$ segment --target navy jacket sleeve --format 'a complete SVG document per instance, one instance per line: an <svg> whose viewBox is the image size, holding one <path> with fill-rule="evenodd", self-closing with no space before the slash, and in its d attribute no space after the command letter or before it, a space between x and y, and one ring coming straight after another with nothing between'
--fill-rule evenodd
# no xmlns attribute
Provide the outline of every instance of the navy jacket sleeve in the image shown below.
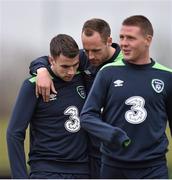
<svg viewBox="0 0 172 180"><path fill-rule="evenodd" d="M35 96L35 88L32 83L27 80L25 80L21 88L14 107L13 110L9 123L7 130L7 142L8 152L10 163L12 178L18 178L27 179L28 177L26 165L26 161L24 147L24 143L26 130L30 121L32 117L37 100Z"/></svg>
<svg viewBox="0 0 172 180"><path fill-rule="evenodd" d="M44 56L40 57L32 61L29 68L30 70L30 74L32 75L36 75L37 73L37 69L42 68L40 67L44 67L48 69L48 68L50 64L48 60L48 56ZM80 70L82 72L86 69L88 68L89 64L88 58L87 57L84 51L81 49L79 52L79 58L80 62L78 70Z"/></svg>
<svg viewBox="0 0 172 180"><path fill-rule="evenodd" d="M81 114L81 126L87 131L93 135L97 137L102 141L108 143L112 143L115 145L127 145L127 143L131 141L130 140L126 133L120 128L110 125L105 119L103 120L101 116L101 110L103 107L104 109L106 96L108 92L108 83L104 77L106 77L105 76L102 71L99 71L94 82L83 108Z"/></svg>
<svg viewBox="0 0 172 180"><path fill-rule="evenodd" d="M79 64L79 68L78 69L82 72L84 72L90 65L88 58L85 53L83 49L81 49L79 53L79 59L80 63Z"/></svg>
<svg viewBox="0 0 172 180"><path fill-rule="evenodd" d="M37 73L37 69L38 69L42 67L43 67L47 68L49 65L48 56L44 56L40 57L32 61L29 68L30 70L30 74L32 75L36 75Z"/></svg>

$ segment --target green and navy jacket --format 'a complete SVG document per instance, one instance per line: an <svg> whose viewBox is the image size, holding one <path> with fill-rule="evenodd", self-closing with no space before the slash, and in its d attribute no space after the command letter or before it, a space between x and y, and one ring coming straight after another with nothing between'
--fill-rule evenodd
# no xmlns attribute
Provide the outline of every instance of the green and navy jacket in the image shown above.
<svg viewBox="0 0 172 180"><path fill-rule="evenodd" d="M98 137L105 136L111 137L113 134L113 128L118 127L125 131L131 140L130 145L126 148L121 148L114 143L112 138L111 143L102 143L101 147L102 157L102 162L111 166L127 168L136 168L149 167L163 163L166 163L165 154L168 150L168 140L165 132L167 123L168 123L172 134L172 70L152 60L150 64L140 65L131 64L124 60L121 60L104 66L98 73L91 89L81 113L81 126L90 133Z"/></svg>
<svg viewBox="0 0 172 180"><path fill-rule="evenodd" d="M90 63L83 49L80 50L79 57L80 62L79 66L79 70L83 73L85 86L86 88L86 92L88 93L99 70L106 64L111 63L120 59L123 58L119 45L115 43L113 43L112 46L116 50L113 56L105 62L98 67L96 67L91 64ZM47 56L43 56L31 62L30 67L30 72L31 74L35 74L37 69L41 67L45 67L47 68L49 64ZM100 150L100 140L95 137L96 136L91 136L90 139L91 142L89 148L90 146L90 155L99 159L100 159L101 155Z"/></svg>
<svg viewBox="0 0 172 180"><path fill-rule="evenodd" d="M42 97L37 98L35 95L35 77L30 78L25 80L22 85L13 110L7 131L7 139L9 156L12 175L12 178L20 178L27 179L28 177L26 166L26 161L24 147L25 136L28 125L30 125L30 149L28 162L32 171L44 171L62 173L88 174L89 172L88 162L87 135L81 127L80 124L80 120L79 116L86 97L83 80L80 73L75 76L71 82L66 82L54 75L52 71L50 71L56 89L58 93L50 95L50 102L44 102Z"/></svg>

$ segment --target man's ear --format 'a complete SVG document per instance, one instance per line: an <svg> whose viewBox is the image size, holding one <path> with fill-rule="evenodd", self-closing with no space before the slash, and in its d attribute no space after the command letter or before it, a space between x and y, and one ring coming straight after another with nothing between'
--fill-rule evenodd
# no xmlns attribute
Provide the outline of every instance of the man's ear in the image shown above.
<svg viewBox="0 0 172 180"><path fill-rule="evenodd" d="M108 37L107 41L107 45L110 46L112 45L112 37Z"/></svg>
<svg viewBox="0 0 172 180"><path fill-rule="evenodd" d="M150 46L150 45L152 41L152 36L151 35L147 35L146 38L146 45L149 46Z"/></svg>
<svg viewBox="0 0 172 180"><path fill-rule="evenodd" d="M54 58L50 56L48 56L48 57L49 62L52 66L54 62Z"/></svg>

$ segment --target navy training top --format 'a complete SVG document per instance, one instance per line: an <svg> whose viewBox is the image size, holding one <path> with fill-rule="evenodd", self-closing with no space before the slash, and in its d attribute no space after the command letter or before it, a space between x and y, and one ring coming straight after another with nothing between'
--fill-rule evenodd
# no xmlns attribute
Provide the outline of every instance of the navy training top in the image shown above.
<svg viewBox="0 0 172 180"><path fill-rule="evenodd" d="M31 171L43 171L67 173L79 173L88 174L89 172L88 168L87 135L81 127L79 118L80 112L85 101L86 95L81 74L76 75L71 82L66 82L57 77L51 71L51 75L56 89L59 93L50 95L50 100L48 103L43 101L42 97L36 98L35 93L35 77L30 78L25 80L23 83L16 101L11 117L7 131L7 139L9 156L12 174L12 178L28 178L26 167L26 163L24 151L24 144L26 129L30 123L30 142L29 163L31 167ZM52 164L48 164L48 162L52 162Z"/></svg>
<svg viewBox="0 0 172 180"><path fill-rule="evenodd" d="M126 148L120 148L111 142L112 143L103 143L101 147L102 157L103 163L113 166L128 168L136 168L149 167L163 163L165 163L165 154L168 150L168 140L165 133L167 122L169 122L169 126L172 134L172 82L172 70L152 60L150 64L142 65L137 65L131 64L123 60L121 60L104 66L97 75L81 113L81 126L89 132L99 137L101 132L100 129L103 122L109 127L104 130L103 136L111 136L113 131L111 129L114 127L118 127L125 131L131 140L131 144ZM103 107L103 112L101 111Z"/></svg>

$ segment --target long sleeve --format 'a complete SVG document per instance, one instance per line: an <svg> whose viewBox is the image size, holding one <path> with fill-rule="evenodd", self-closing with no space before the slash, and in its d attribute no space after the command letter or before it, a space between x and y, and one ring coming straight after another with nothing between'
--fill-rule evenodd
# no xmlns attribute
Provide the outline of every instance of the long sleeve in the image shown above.
<svg viewBox="0 0 172 180"><path fill-rule="evenodd" d="M110 122L106 122L106 119L102 119L102 116L101 109L106 107L104 107L106 101L106 97L108 93L108 83L104 77L103 72L100 71L97 75L89 94L82 111L81 114L81 126L87 131L91 134L97 137L104 142L109 143L120 146L121 145L127 146L130 141L129 137L127 135L121 128L115 127L110 124Z"/></svg>
<svg viewBox="0 0 172 180"><path fill-rule="evenodd" d="M49 65L48 56L43 56L41 57L40 57L32 61L29 68L30 70L30 74L33 75L37 74L37 69L42 68L40 67L45 67L46 69Z"/></svg>
<svg viewBox="0 0 172 180"><path fill-rule="evenodd" d="M23 179L28 178L27 170L26 165L26 161L24 147L24 143L26 130L31 119L34 111L37 100L35 96L34 88L32 83L27 80L25 80L21 88L14 107L13 110L9 123L7 130L7 142L8 152L10 163L12 178L21 178Z"/></svg>
<svg viewBox="0 0 172 180"><path fill-rule="evenodd" d="M86 55L83 49L80 49L79 54L79 69L78 67L79 71L84 72L86 69L87 71L87 69L90 65L90 63L87 56Z"/></svg>
<svg viewBox="0 0 172 180"><path fill-rule="evenodd" d="M49 65L48 56L42 56L36 59L31 62L29 67L30 71L31 76L32 75L36 75L37 73L37 69L41 68L42 67L48 68L50 64ZM89 62L87 56L86 56L84 51L81 49L79 53L79 58L80 62L78 70L80 70L82 72L89 66Z"/></svg>

